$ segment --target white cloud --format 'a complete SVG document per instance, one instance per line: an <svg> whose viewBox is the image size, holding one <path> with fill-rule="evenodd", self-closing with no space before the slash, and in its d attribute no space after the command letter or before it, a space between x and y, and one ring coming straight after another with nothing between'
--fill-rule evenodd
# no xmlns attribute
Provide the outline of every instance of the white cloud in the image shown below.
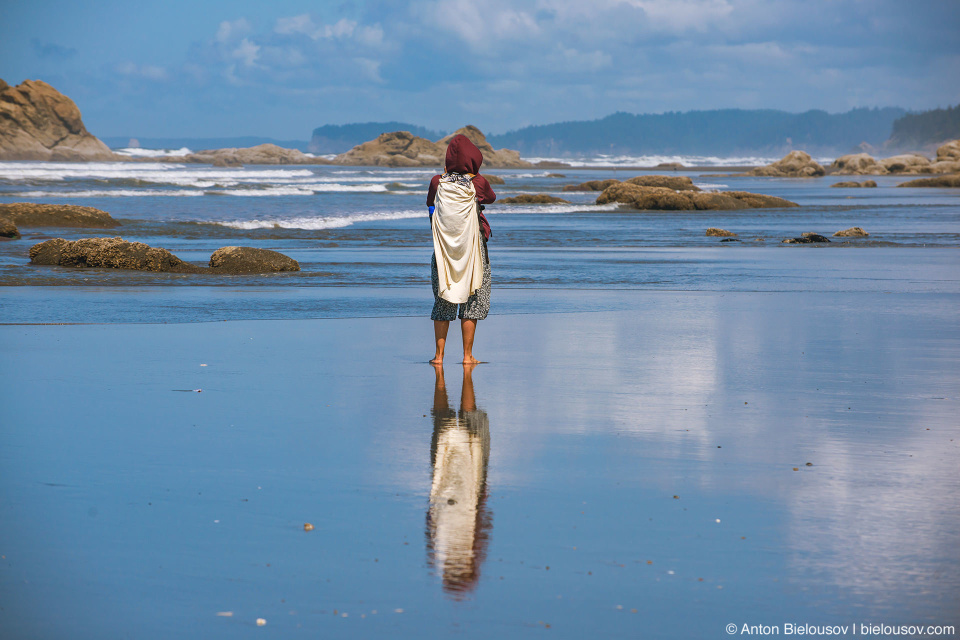
<svg viewBox="0 0 960 640"><path fill-rule="evenodd" d="M651 21L649 26L655 29L683 32L688 30L705 31L715 26L717 22L729 16L733 11L733 7L728 0L623 0L625 4L641 9Z"/></svg>
<svg viewBox="0 0 960 640"><path fill-rule="evenodd" d="M246 19L242 17L234 21L224 21L220 23L216 36L216 40L221 43L226 43L251 32L252 30L250 23Z"/></svg>
<svg viewBox="0 0 960 640"><path fill-rule="evenodd" d="M305 35L313 40L330 39L344 39L353 37L356 32L358 41L368 43L375 43L382 40L383 34L382 28L378 25L358 29L358 22L343 18L332 24L317 24L309 14L303 14L292 17L280 18L275 22L274 33L281 35Z"/></svg>
<svg viewBox="0 0 960 640"><path fill-rule="evenodd" d="M236 48L232 52L233 57L242 61L245 66L253 66L255 63L259 54L260 46L255 44L246 38L243 39Z"/></svg>
<svg viewBox="0 0 960 640"><path fill-rule="evenodd" d="M164 67L152 65L139 65L129 62L119 64L115 67L117 72L123 75L133 77L140 77L156 81L163 81L169 78L168 72Z"/></svg>

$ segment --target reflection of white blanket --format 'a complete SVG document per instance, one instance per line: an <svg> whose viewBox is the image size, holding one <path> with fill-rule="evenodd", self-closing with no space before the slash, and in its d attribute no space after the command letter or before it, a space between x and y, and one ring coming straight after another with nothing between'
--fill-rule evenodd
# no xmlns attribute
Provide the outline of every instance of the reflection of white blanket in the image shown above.
<svg viewBox="0 0 960 640"><path fill-rule="evenodd" d="M439 182L435 203L436 208L432 218L432 226L435 254L439 279L439 296L452 303L465 303L470 296L482 286L483 268L480 229L477 211L476 192L472 183L467 186L457 181L449 181L445 175Z"/></svg>

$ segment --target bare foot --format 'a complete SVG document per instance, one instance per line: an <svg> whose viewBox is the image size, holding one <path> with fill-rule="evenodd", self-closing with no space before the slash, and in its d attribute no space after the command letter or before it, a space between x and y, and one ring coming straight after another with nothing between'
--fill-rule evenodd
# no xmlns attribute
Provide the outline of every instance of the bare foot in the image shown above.
<svg viewBox="0 0 960 640"><path fill-rule="evenodd" d="M443 360L442 356L439 356L429 361L430 364L435 365L441 365L443 364Z"/></svg>
<svg viewBox="0 0 960 640"><path fill-rule="evenodd" d="M478 364L482 361L480 361L471 356L465 356L461 364L470 365Z"/></svg>

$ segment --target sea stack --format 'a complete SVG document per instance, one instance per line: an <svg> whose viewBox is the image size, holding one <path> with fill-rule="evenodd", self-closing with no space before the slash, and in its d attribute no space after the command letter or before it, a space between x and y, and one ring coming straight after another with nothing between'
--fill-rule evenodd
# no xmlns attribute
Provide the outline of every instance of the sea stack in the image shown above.
<svg viewBox="0 0 960 640"><path fill-rule="evenodd" d="M27 80L13 88L0 78L0 160L85 161L110 161L119 159L106 145L86 130L81 118L81 113L73 101L43 81Z"/></svg>

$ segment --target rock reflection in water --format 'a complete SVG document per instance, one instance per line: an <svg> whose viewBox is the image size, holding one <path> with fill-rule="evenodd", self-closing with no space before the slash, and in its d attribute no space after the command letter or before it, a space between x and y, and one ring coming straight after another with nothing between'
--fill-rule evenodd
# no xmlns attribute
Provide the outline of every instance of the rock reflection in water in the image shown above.
<svg viewBox="0 0 960 640"><path fill-rule="evenodd" d="M463 366L463 378L460 408L458 412L449 406L442 366L437 366L434 400L432 415L434 426L431 444L432 482L427 520L427 549L430 561L442 576L444 591L457 598L463 597L477 585L493 521L486 508L486 480L490 443L489 421L486 413L476 407L472 378L472 366Z"/></svg>

